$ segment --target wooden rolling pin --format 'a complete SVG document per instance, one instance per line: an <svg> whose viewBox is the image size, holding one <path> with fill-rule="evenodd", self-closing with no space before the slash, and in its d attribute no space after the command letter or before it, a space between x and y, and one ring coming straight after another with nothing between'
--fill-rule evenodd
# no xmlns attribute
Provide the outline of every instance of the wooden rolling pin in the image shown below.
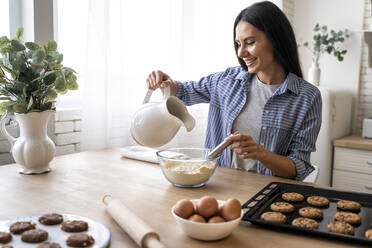
<svg viewBox="0 0 372 248"><path fill-rule="evenodd" d="M151 229L146 223L132 212L117 199L113 199L110 195L105 195L102 200L107 207L105 208L112 217L119 225L140 247L145 248L165 248L165 245L160 242L160 238L158 234Z"/></svg>

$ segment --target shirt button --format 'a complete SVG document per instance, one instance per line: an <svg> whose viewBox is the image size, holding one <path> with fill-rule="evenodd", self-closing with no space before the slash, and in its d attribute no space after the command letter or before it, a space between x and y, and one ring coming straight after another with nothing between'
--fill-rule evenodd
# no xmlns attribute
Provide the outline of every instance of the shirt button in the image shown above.
<svg viewBox="0 0 372 248"><path fill-rule="evenodd" d="M265 113L268 114L271 112L268 110L266 110Z"/></svg>
<svg viewBox="0 0 372 248"><path fill-rule="evenodd" d="M261 129L265 130L268 128L264 127Z"/></svg>

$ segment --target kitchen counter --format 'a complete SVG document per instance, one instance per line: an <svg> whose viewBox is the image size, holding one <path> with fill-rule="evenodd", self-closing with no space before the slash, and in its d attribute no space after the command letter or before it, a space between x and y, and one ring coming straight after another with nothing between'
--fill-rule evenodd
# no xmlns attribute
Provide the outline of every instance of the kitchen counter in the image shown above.
<svg viewBox="0 0 372 248"><path fill-rule="evenodd" d="M177 225L170 212L171 208L178 200L186 198L191 199L208 195L224 200L235 196L242 204L270 182L274 181L298 183L292 180L288 180L219 167L211 181L204 187L196 189L183 189L172 186L164 177L158 165L144 162L121 158L118 147L102 150L78 153L56 157L51 164L52 172L40 175L22 175L18 173L19 166L14 164L0 167L1 183L0 191L1 203L0 220L12 219L18 217L36 215L53 212L80 215L99 221L108 227L111 232L111 248L138 247L131 239L116 223L105 210L102 200L103 195L109 194L120 200L133 212L139 216L160 234L161 240L167 247L195 247L199 248L208 247L312 247L355 247L355 244L336 240L267 229L248 223L242 223L228 238L215 242L203 242L189 238Z"/></svg>
<svg viewBox="0 0 372 248"><path fill-rule="evenodd" d="M347 136L333 141L333 145L336 147L342 147L346 148L359 149L372 151L372 139L370 139L364 138L359 135L350 135L352 136Z"/></svg>

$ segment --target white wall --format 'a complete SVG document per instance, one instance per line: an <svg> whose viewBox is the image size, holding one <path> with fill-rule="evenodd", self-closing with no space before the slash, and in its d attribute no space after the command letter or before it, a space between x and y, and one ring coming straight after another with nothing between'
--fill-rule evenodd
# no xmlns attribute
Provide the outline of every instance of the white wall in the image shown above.
<svg viewBox="0 0 372 248"><path fill-rule="evenodd" d="M310 0L294 0L295 7L293 24L297 40L300 44L305 41L310 41L312 45L313 28L316 23L327 26L332 29L337 30L349 29L352 33L350 38L345 41L341 46L348 50L343 62L338 62L336 57L325 54L320 58L321 78L320 86L339 89L346 89L351 91L353 95L353 126L355 126L356 115L357 111L357 100L359 88L359 80L361 55L362 39L360 30L362 30L363 20L364 0ZM305 79L307 78L307 71L311 63L311 53L305 48L299 48L300 58Z"/></svg>

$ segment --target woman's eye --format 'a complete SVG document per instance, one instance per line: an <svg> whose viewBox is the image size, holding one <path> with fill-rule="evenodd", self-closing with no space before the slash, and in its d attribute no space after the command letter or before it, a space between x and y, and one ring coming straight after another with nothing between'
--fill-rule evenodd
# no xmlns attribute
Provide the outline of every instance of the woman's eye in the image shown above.
<svg viewBox="0 0 372 248"><path fill-rule="evenodd" d="M248 42L247 45L252 45L256 42L254 41L250 41L252 42Z"/></svg>

